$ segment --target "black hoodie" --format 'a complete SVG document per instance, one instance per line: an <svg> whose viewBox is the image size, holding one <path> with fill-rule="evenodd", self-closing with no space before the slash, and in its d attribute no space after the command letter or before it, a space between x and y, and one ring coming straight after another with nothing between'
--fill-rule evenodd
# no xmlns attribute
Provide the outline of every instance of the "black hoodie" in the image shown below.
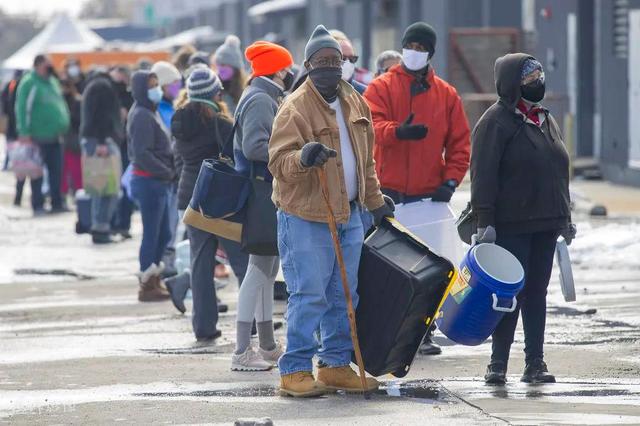
<svg viewBox="0 0 640 426"><path fill-rule="evenodd" d="M516 112L516 106L521 96L520 92L521 72L524 62L533 57L520 53L505 55L495 61L495 79L499 100L483 114L472 133L471 176L471 201L473 209L477 213L479 227L494 226L498 233L528 233L565 229L570 219L569 176L569 159L557 123L548 112L541 127L525 122L523 116Z"/></svg>
<svg viewBox="0 0 640 426"><path fill-rule="evenodd" d="M148 89L149 71L137 71L132 78L132 93L135 102L130 110L127 121L128 151L129 157L134 169L148 174L152 177L165 181L173 180L175 173L172 150L168 132L156 110L156 106L148 99Z"/></svg>

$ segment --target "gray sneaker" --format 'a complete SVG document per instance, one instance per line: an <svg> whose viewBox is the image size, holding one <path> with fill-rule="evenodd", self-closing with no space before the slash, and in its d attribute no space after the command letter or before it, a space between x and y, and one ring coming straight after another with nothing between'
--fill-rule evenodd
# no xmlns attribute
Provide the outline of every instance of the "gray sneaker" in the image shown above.
<svg viewBox="0 0 640 426"><path fill-rule="evenodd" d="M259 353L265 361L269 362L273 367L277 367L278 360L284 353L284 349L280 343L276 342L276 347L272 350L267 351L259 347Z"/></svg>
<svg viewBox="0 0 640 426"><path fill-rule="evenodd" d="M255 351L249 346L245 352L239 355L234 353L232 356L232 360L231 371L267 371L273 368L272 363L265 361L261 355Z"/></svg>

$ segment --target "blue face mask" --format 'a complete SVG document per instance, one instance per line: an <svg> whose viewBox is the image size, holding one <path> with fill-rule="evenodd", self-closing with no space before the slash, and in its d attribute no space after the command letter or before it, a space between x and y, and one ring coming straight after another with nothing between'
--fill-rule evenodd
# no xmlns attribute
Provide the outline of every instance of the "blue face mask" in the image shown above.
<svg viewBox="0 0 640 426"><path fill-rule="evenodd" d="M163 94L162 90L160 86L156 86L156 87L148 89L148 93L147 94L148 98L152 103L157 104L162 100Z"/></svg>

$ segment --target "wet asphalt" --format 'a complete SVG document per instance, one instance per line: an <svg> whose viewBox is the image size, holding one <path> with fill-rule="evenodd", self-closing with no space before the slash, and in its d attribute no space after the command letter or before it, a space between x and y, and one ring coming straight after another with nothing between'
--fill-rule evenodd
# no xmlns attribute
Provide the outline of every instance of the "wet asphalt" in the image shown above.
<svg viewBox="0 0 640 426"><path fill-rule="evenodd" d="M361 395L338 394L304 401L277 396L278 371L262 373L239 373L228 370L235 341L235 313L236 283L231 280L219 295L231 308L219 318L223 337L214 344L199 345L192 338L189 311L183 317L168 303L139 304L136 299L135 265L141 225L136 220L133 239L106 247L92 247L88 237L73 235L74 213L33 220L27 210L8 207L12 179L0 174L0 386L0 423L15 424L49 423L113 424L181 423L231 424L235 419L269 417L277 424L372 424L640 424L640 266L608 267L636 246L620 246L606 253L613 258L591 267L582 263L575 268L578 298L576 303L564 303L555 270L549 292L549 311L545 351L550 370L559 378L556 385L526 385L518 382L523 369L523 335L519 328L512 353L507 386L487 387L481 380L490 352L490 341L476 347L458 347L437 333L435 340L443 345L443 355L431 357L418 356L407 377L400 380L389 376L382 377L383 387L366 402ZM276 320L282 320L286 304L276 302ZM587 245L576 244L576 253L583 250L581 259L588 259ZM636 221L622 221L624 227L640 227ZM600 221L593 229L609 225ZM282 329L275 336L284 341Z"/></svg>

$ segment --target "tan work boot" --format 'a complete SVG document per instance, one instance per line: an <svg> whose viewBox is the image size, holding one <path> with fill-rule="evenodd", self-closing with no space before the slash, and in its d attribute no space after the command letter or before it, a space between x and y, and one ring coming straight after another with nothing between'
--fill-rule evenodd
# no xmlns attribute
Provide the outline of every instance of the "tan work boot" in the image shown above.
<svg viewBox="0 0 640 426"><path fill-rule="evenodd" d="M311 397L323 395L330 392L325 386L325 385L315 380L312 373L308 371L303 371L281 376L280 393L282 396L305 397Z"/></svg>
<svg viewBox="0 0 640 426"><path fill-rule="evenodd" d="M139 285L138 300L141 302L151 302L168 300L170 296L168 292L161 283L160 275L157 272L157 266L153 263L147 270L139 274Z"/></svg>
<svg viewBox="0 0 640 426"><path fill-rule="evenodd" d="M318 381L326 385L328 389L337 390L343 390L347 392L362 392L362 386L360 378L350 366L345 366L341 367L318 367ZM366 379L366 387L367 391L377 390L380 384L376 379L368 377Z"/></svg>

